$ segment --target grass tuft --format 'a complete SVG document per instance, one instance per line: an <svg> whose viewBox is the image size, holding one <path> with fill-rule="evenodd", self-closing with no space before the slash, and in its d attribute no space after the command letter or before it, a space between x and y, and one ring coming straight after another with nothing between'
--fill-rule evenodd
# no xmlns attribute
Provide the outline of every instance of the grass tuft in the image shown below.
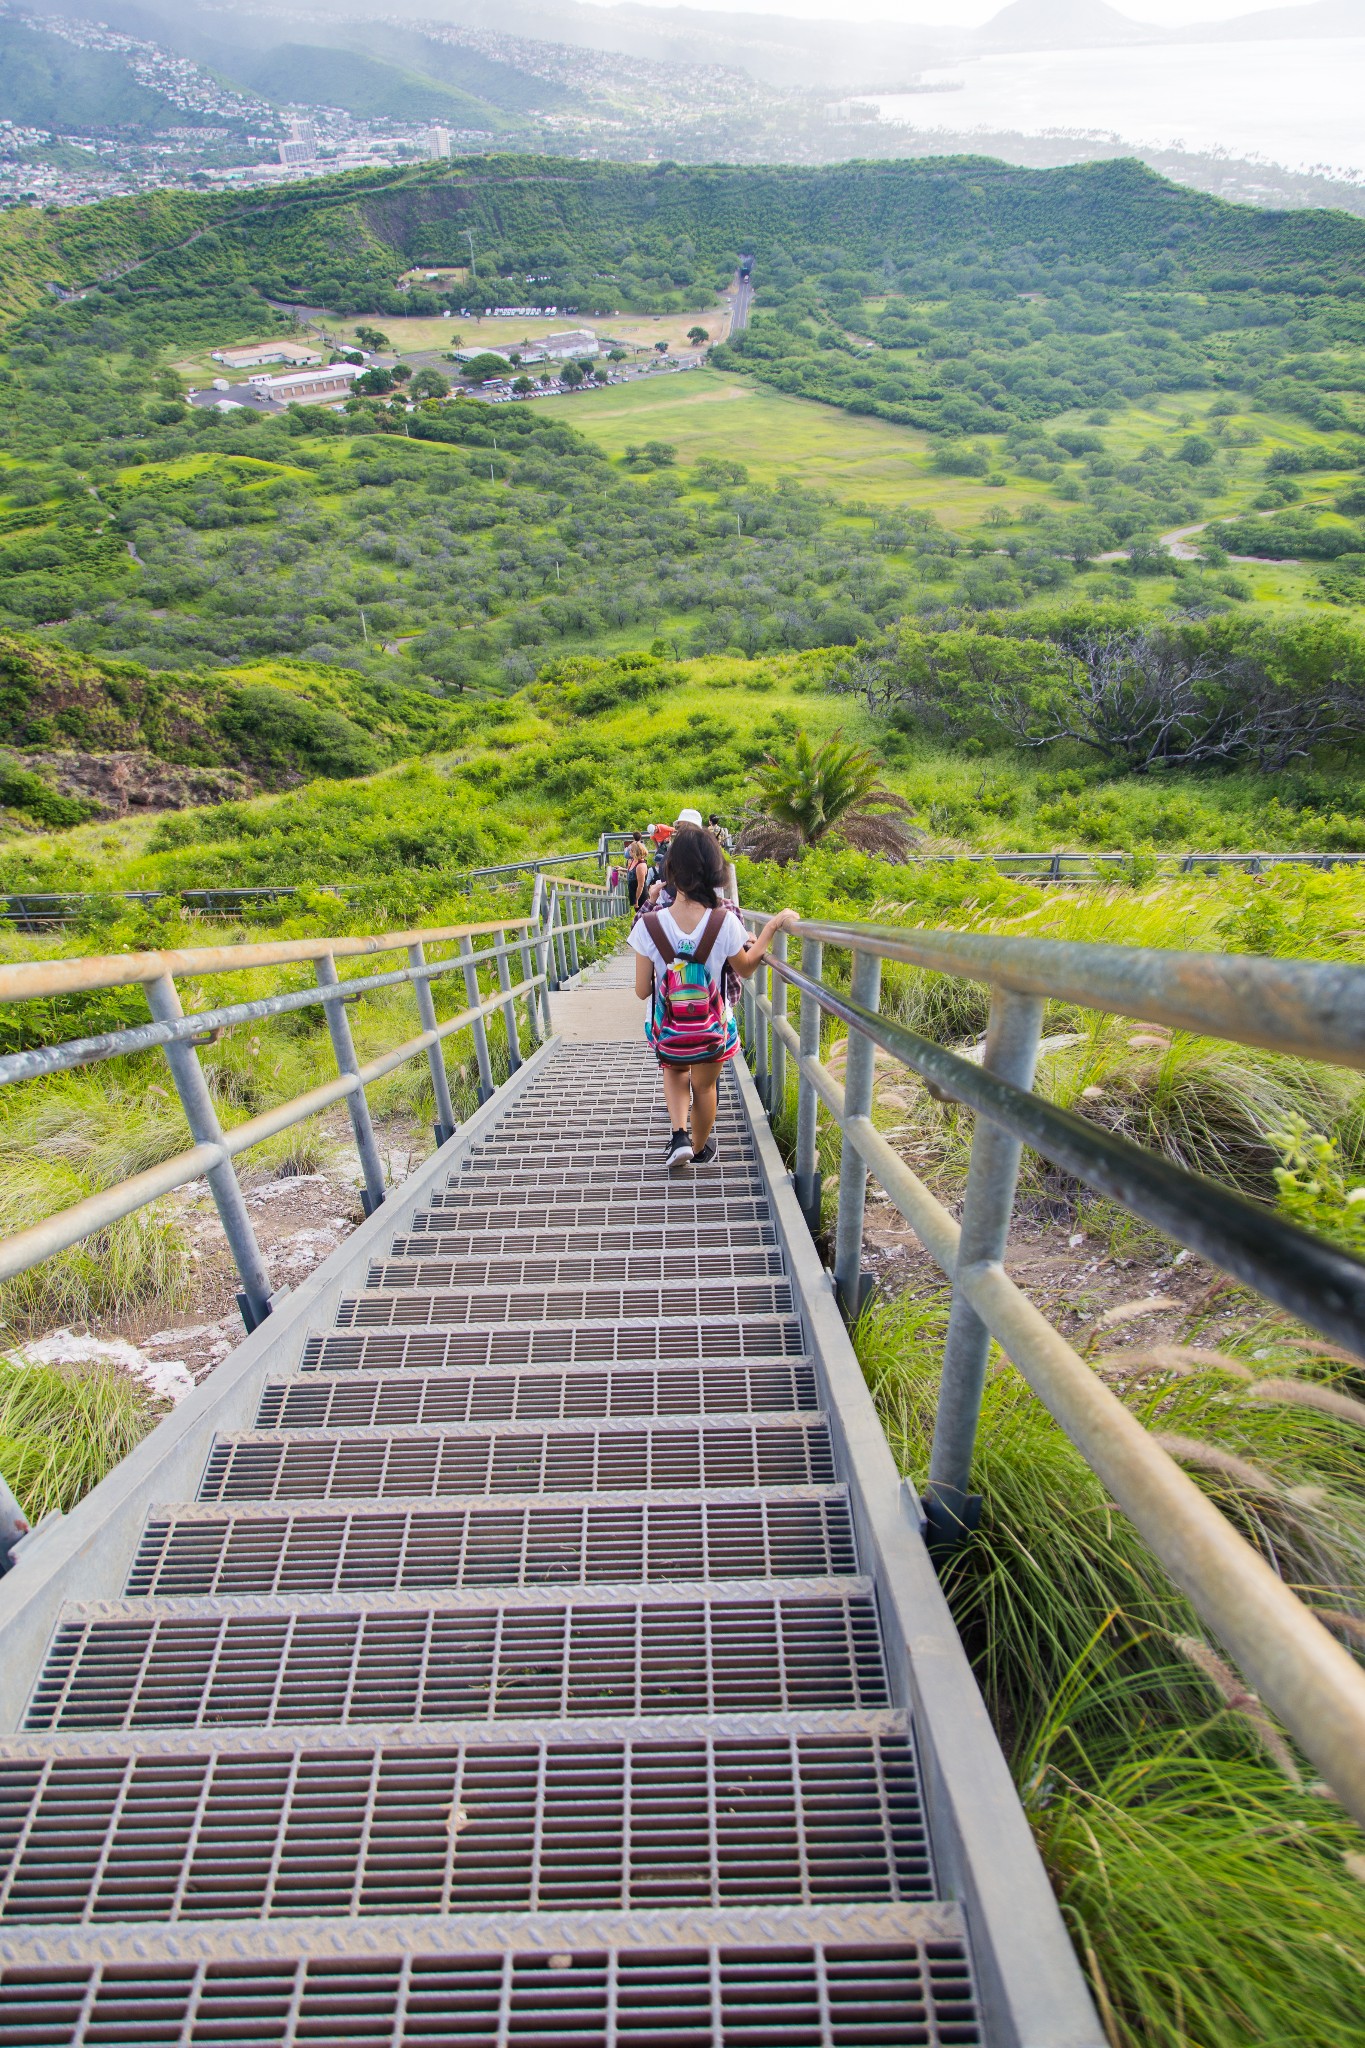
<svg viewBox="0 0 1365 2048"><path fill-rule="evenodd" d="M100 1363L71 1366L25 1365L0 1359L0 1468L32 1525L53 1510L67 1511L126 1456L168 1410L169 1403L152 1393L136 1376L116 1366Z"/></svg>

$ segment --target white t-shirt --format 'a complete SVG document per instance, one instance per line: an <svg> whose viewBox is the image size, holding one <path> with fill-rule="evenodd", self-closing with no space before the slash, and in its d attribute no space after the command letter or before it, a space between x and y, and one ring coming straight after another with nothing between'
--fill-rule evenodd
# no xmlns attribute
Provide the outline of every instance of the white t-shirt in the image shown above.
<svg viewBox="0 0 1365 2048"><path fill-rule="evenodd" d="M745 947L749 936L741 920L732 912L727 912L718 935L704 964L712 981L721 987L725 962ZM668 907L655 912L676 953L690 954L710 913L704 913L692 932L684 932ZM641 917L630 932L628 943L634 951L653 962L656 969L663 964L663 958Z"/></svg>

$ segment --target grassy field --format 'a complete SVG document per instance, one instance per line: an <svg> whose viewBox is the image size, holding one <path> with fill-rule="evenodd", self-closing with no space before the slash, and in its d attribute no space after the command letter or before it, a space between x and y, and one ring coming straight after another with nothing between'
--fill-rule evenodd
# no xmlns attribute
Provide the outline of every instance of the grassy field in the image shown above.
<svg viewBox="0 0 1365 2048"><path fill-rule="evenodd" d="M846 501L860 501L876 508L907 507L932 511L948 526L963 527L976 523L1002 501L1002 494L971 479L936 476L928 468L928 437L911 429L849 414L719 372L700 371L684 376L623 385L543 402L550 412L571 419L574 426L614 456L648 437L673 442L685 464L707 456L741 459L757 481L773 484L785 475ZM1020 479L1003 500L1011 508L1050 497L1046 487Z"/></svg>
<svg viewBox="0 0 1365 2048"><path fill-rule="evenodd" d="M945 526L962 531L1003 513L1016 519L1031 508L1059 512L1065 505L1050 484L1012 472L1003 436L973 438L1009 480L1003 487L931 471L929 436L882 420L860 417L728 374L703 370L681 378L635 383L543 402L615 457L647 437L673 442L683 464L708 456L741 459L756 480L772 484L785 474L844 501L883 511L891 507L932 512ZM1209 506L1209 518L1242 511L1263 483L1263 461L1275 448L1320 448L1323 439L1300 421L1257 413L1236 424L1254 429L1257 439L1237 451L1236 475ZM1127 409L1100 426L1089 426L1117 461L1167 437L1207 425L1208 396L1197 405L1172 397ZM1257 596L1301 598L1307 576L1256 568ZM1303 501L1326 504L1352 477L1344 470L1313 477ZM1053 432L1083 425L1079 412L1048 424Z"/></svg>

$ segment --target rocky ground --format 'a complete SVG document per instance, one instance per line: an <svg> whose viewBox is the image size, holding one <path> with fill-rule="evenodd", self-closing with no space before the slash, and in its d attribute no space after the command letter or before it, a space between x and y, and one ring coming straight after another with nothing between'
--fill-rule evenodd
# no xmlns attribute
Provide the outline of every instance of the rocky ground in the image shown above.
<svg viewBox="0 0 1365 2048"><path fill-rule="evenodd" d="M1152 1234L1131 1234L1132 1250L1112 1249L1093 1223L1087 1230L1069 1208L1059 1215L1050 1205L1021 1201L1013 1223L1006 1260L1007 1271L1054 1326L1085 1356L1189 1340L1189 1323L1212 1317L1215 1324L1232 1324L1245 1309L1246 1300L1227 1279L1193 1253L1165 1245ZM933 1292L947 1285L940 1268L890 1202L872 1199L870 1188L864 1238L865 1262L884 1294Z"/></svg>
<svg viewBox="0 0 1365 2048"><path fill-rule="evenodd" d="M52 1331L22 1346L22 1355L43 1363L70 1363L103 1360L139 1374L159 1392L176 1400L207 1376L242 1338L243 1326L236 1300L238 1281L207 1183L200 1181L169 1198L179 1209L194 1272L186 1306L172 1314L132 1311L92 1328ZM243 1171L241 1176L251 1217L269 1271L277 1287L296 1286L308 1277L363 1221L360 1171L345 1111L321 1121L330 1154L323 1170L280 1178ZM375 1127L388 1183L395 1186L431 1154L431 1130L407 1118L376 1119Z"/></svg>

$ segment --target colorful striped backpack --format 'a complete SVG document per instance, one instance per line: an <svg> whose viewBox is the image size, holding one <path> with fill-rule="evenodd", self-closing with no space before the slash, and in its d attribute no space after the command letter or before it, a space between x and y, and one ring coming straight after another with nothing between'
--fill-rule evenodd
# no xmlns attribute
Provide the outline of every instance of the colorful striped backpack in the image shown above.
<svg viewBox="0 0 1365 2048"><path fill-rule="evenodd" d="M681 1065L717 1060L726 1052L730 1019L722 989L711 977L705 965L728 914L723 905L712 910L694 936L690 953L680 954L670 941L657 913L646 913L642 921L664 964L655 977L655 991L648 1036L659 1058Z"/></svg>

